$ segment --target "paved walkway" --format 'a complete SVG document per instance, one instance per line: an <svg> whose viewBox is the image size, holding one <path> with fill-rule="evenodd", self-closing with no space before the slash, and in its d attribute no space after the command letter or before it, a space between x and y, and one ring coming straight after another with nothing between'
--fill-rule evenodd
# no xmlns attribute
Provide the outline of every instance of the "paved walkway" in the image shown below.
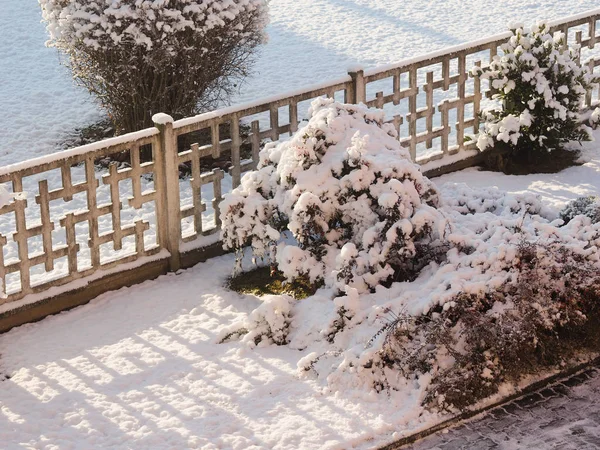
<svg viewBox="0 0 600 450"><path fill-rule="evenodd" d="M595 367L555 385L488 412L481 419L474 419L463 425L437 433L422 440L407 448L414 450L503 449L548 449L583 450L600 449L600 367Z"/></svg>

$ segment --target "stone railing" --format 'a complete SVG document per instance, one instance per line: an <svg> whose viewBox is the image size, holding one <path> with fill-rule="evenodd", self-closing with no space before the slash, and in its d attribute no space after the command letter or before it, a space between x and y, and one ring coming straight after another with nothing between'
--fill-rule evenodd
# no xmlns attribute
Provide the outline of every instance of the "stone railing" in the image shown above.
<svg viewBox="0 0 600 450"><path fill-rule="evenodd" d="M325 96L349 103L364 103L384 110L398 131L401 144L409 149L412 156L431 175L477 163L479 155L471 138L479 129L478 115L483 104L490 101L488 84L468 75L474 65L486 66L509 36L509 32L388 66L364 71L357 69L337 80L244 105L236 106L176 121L163 114L155 115L155 127L0 169L0 181L16 192L26 192L27 199L18 199L0 209L0 277L7 293L0 301L0 313L63 294L109 275L137 269L153 262L162 264L153 274L186 267L201 259L207 248L218 247L219 205L223 193L239 185L242 174L256 166L260 149L267 142L287 138L296 131L312 99ZM600 14L600 9L552 23L554 31L564 31L569 40L583 46L581 59L593 70L600 66L598 25ZM585 98L588 106L597 104L600 96L597 88ZM109 283L99 291L120 287Z"/></svg>

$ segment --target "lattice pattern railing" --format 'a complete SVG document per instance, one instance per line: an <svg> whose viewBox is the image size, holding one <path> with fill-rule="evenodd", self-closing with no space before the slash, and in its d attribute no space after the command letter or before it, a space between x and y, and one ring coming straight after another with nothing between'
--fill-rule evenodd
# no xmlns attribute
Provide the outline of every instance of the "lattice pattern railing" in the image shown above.
<svg viewBox="0 0 600 450"><path fill-rule="evenodd" d="M470 139L465 140L466 132L471 129L474 136L479 130L480 124L478 118L484 100L491 97L491 90L486 81L483 86L478 77L469 76L472 66L486 66L497 54L501 53L500 47L510 35L506 33L490 40L442 54L401 63L387 69L375 69L354 75L359 81L357 98L369 106L385 109L399 133L401 144L409 149L412 157L421 164L466 150L475 150L475 142ZM593 72L600 64L600 52L594 50L596 42L600 42L600 35L596 34L599 15L595 14L556 25L552 30L565 32L567 43L575 41L582 49L582 59ZM589 91L586 100L587 106L598 103L599 95ZM392 87L389 93L378 89L387 85ZM419 99L425 102L424 106L418 107ZM451 115L455 119L450 123Z"/></svg>
<svg viewBox="0 0 600 450"><path fill-rule="evenodd" d="M480 42L455 47L446 51L367 71L357 70L338 80L285 95L176 121L165 115L156 116L156 127L62 153L50 159L34 160L0 170L0 183L9 183L14 192L25 192L28 200L17 200L0 209L0 277L9 294L0 303L9 303L31 294L89 276L95 272L153 255L164 249L170 253L169 265L172 270L179 269L182 251L216 242L219 225L219 207L223 193L239 185L242 173L256 167L260 150L266 142L285 139L297 130L312 99L324 96L351 103L361 102L384 110L398 131L401 144L409 149L413 159L427 167L429 162L439 159L437 166L477 153L471 138L479 129L478 113L489 100L490 86L469 75L472 65L487 65L510 34L506 33ZM570 41L582 45L581 61L597 73L600 66L600 37L599 33L600 9L555 24L553 29L565 32ZM597 87L585 97L588 107L599 103L600 93ZM123 162L106 164L106 157Z"/></svg>
<svg viewBox="0 0 600 450"><path fill-rule="evenodd" d="M106 141L107 145L94 151L71 154L63 159L29 165L25 168L0 175L0 183L10 182L13 192L26 192L27 199L18 199L0 209L2 228L0 235L0 280L9 287L8 301L18 300L28 294L39 292L90 275L100 269L106 269L158 252L158 244L145 242L144 235L150 228L149 220L138 219L123 224L122 217L124 193L120 186L126 179L132 184L126 207L139 211L157 200L156 189L142 190L143 177L155 177L154 160L141 162L142 149L155 149L158 138L158 129L143 131L144 136L129 142L111 145L111 141ZM129 163L118 167L116 163L110 164L106 171L98 171L98 160L125 152L129 152ZM130 236L133 242L124 252L123 241ZM103 198L97 194L104 186L108 192ZM36 238L42 242L36 247L29 244ZM10 275L15 275L19 282L10 283ZM7 235L15 245L9 249ZM153 205L150 214L156 214L157 208ZM74 183L73 174L81 180ZM49 182L58 185L51 190ZM102 226L107 220L111 226ZM110 228L104 233L100 228Z"/></svg>

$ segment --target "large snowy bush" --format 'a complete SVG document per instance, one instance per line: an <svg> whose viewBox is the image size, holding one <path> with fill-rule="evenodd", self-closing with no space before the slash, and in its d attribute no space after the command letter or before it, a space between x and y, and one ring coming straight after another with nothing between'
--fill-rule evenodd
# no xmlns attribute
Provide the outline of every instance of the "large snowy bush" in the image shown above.
<svg viewBox="0 0 600 450"><path fill-rule="evenodd" d="M264 30L267 20L267 8L264 0L107 0L98 1L78 0L39 0L50 37L48 45L56 47L67 55L75 79L89 90L109 113L119 131L132 131L152 124L151 118L154 113L163 112L178 118L191 115L223 99L235 86L236 80L247 73L251 58L258 45L265 40Z"/></svg>
<svg viewBox="0 0 600 450"><path fill-rule="evenodd" d="M489 81L497 99L501 101L501 107L483 110L484 128L477 138L477 146L481 151L493 148L509 151L508 163L518 160L520 164L530 163L528 170L544 170L546 166L541 161L559 157L548 153L557 150L562 150L568 141L585 141L591 139L589 127L582 124L583 118L581 112L586 91L591 84L599 82L587 69L577 63L579 47L565 47L565 35L559 32L550 35L549 26L542 21L529 30L519 25L512 29L513 36L501 47L503 54L495 57L487 68L473 68L473 74Z"/></svg>
<svg viewBox="0 0 600 450"><path fill-rule="evenodd" d="M389 281L410 279L431 259L444 232L445 221L435 208L438 203L438 194L433 185L410 159L408 152L399 146L394 129L385 125L383 112L360 106L341 104L328 99L318 99L313 102L308 123L287 142L269 145L261 152L259 169L244 176L240 186L227 196L222 205L222 236L225 248L240 249L250 244L256 256L269 258L286 277L292 279L303 276L314 282L322 281L342 291L352 287L363 293ZM281 234L288 230L294 242L286 242Z"/></svg>

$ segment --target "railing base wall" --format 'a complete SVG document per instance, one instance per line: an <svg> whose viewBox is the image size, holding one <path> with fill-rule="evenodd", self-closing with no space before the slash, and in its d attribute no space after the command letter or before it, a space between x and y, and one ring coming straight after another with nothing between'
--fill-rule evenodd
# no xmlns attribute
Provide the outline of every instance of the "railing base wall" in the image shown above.
<svg viewBox="0 0 600 450"><path fill-rule="evenodd" d="M477 166L483 163L485 154L479 153L473 156L435 169L427 170L423 172L425 176L429 178L433 178L441 176L447 174L465 169L471 167Z"/></svg>

